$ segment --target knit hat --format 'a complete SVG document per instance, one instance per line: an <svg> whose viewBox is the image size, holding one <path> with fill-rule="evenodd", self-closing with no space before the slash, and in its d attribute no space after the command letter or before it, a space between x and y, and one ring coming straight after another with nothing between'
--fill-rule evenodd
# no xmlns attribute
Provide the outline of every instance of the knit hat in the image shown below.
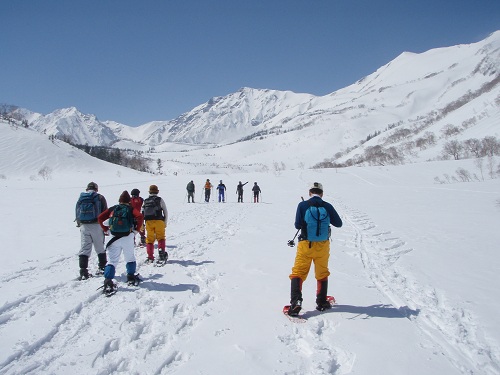
<svg viewBox="0 0 500 375"><path fill-rule="evenodd" d="M311 185L310 190L311 192L323 193L323 188L322 184L318 182L315 182ZM318 191L319 189L319 192Z"/></svg>
<svg viewBox="0 0 500 375"><path fill-rule="evenodd" d="M159 192L158 187L155 185L150 185L149 190L149 194L158 194Z"/></svg>
<svg viewBox="0 0 500 375"><path fill-rule="evenodd" d="M131 199L130 195L129 195L128 191L123 191L119 198L119 203L130 203Z"/></svg>
<svg viewBox="0 0 500 375"><path fill-rule="evenodd" d="M89 183L88 184L86 190L91 190L98 191L98 186L95 182L91 182Z"/></svg>
<svg viewBox="0 0 500 375"><path fill-rule="evenodd" d="M137 189L135 188L131 190L131 195L134 196L138 197L140 195L140 191Z"/></svg>

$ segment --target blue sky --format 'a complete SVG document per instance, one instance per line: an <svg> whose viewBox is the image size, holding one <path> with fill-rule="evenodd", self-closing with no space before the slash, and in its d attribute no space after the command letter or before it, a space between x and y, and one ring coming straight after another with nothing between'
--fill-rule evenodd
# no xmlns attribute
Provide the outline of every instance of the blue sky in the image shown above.
<svg viewBox="0 0 500 375"><path fill-rule="evenodd" d="M112 120L133 126L156 120L170 120L216 96L227 95L243 87L283 90L321 95L327 94L349 85L379 68L405 51L419 53L433 48L477 42L500 28L500 0L399 0L300 0L246 0L139 0L1 0L0 5L0 103L14 104L46 115L56 109L74 106L84 113L94 114L101 120Z"/></svg>

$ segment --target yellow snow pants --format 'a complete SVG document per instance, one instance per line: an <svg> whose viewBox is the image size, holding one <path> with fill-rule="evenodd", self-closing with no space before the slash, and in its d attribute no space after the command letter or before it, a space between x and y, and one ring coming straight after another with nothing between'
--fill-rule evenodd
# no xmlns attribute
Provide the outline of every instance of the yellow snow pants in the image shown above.
<svg viewBox="0 0 500 375"><path fill-rule="evenodd" d="M151 244L155 243L155 237L157 241L164 240L165 240L165 232L166 226L164 221L162 220L147 220L146 223L146 243Z"/></svg>
<svg viewBox="0 0 500 375"><path fill-rule="evenodd" d="M289 277L291 279L299 277L302 281L306 280L311 266L311 262L314 262L315 274L315 278L318 280L322 280L328 277L330 274L328 266L330 251L330 244L328 240L317 242L310 242L306 240L298 242L297 251L294 264L292 268L292 272Z"/></svg>

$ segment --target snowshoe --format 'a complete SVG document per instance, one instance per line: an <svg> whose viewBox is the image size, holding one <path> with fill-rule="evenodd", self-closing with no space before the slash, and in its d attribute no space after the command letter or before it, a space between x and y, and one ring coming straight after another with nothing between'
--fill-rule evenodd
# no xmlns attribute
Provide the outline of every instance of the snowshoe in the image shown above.
<svg viewBox="0 0 500 375"><path fill-rule="evenodd" d="M318 302L316 308L316 310L320 311L324 311L332 308L333 306L336 302L334 297L332 296L327 296L325 301L323 302Z"/></svg>
<svg viewBox="0 0 500 375"><path fill-rule="evenodd" d="M104 269L98 268L100 269L96 270L95 275L96 276L103 276L104 274Z"/></svg>
<svg viewBox="0 0 500 375"><path fill-rule="evenodd" d="M142 279L141 279L139 274L134 274L136 275L127 275L127 285L130 286L138 286L141 281L142 283Z"/></svg>
<svg viewBox="0 0 500 375"><path fill-rule="evenodd" d="M104 281L103 290L103 294L107 297L109 297L117 293L117 285L114 283L112 279L105 279Z"/></svg>
<svg viewBox="0 0 500 375"><path fill-rule="evenodd" d="M86 280L92 277L92 274L89 273L87 269L80 269L80 277L79 275L78 280L83 281L81 280Z"/></svg>
<svg viewBox="0 0 500 375"><path fill-rule="evenodd" d="M301 308L302 301L298 300L290 305L286 313L290 316L298 316L300 311L302 307Z"/></svg>
<svg viewBox="0 0 500 375"><path fill-rule="evenodd" d="M159 258L156 262L156 266L160 266L159 267L163 266L167 263L168 259L168 253L164 250L160 250L159 253Z"/></svg>

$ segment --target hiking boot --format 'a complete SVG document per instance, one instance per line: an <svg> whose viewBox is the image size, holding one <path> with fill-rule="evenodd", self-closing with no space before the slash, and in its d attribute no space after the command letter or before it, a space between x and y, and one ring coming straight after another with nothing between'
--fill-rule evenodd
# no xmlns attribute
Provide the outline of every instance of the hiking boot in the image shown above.
<svg viewBox="0 0 500 375"><path fill-rule="evenodd" d="M168 253L164 250L160 250L159 253L159 259L162 261L167 261L168 259Z"/></svg>
<svg viewBox="0 0 500 375"><path fill-rule="evenodd" d="M288 311L288 315L291 316L298 316L298 315L301 310L301 306L302 302L301 300L297 300L291 304L289 309Z"/></svg>
<svg viewBox="0 0 500 375"><path fill-rule="evenodd" d="M89 273L87 269L82 269L84 268L80 269L80 275L78 279L81 280L86 280L93 276Z"/></svg>
<svg viewBox="0 0 500 375"><path fill-rule="evenodd" d="M107 295L108 296L112 295L116 293L117 287L114 283L112 279L105 279L104 281L103 290L103 294Z"/></svg>
<svg viewBox="0 0 500 375"><path fill-rule="evenodd" d="M150 264L154 263L155 259L154 258L150 258L148 257L145 262L146 264Z"/></svg>
<svg viewBox="0 0 500 375"><path fill-rule="evenodd" d="M146 245L146 240L145 236L141 236L141 245L144 245L142 246Z"/></svg>
<svg viewBox="0 0 500 375"><path fill-rule="evenodd" d="M317 302L316 310L320 311L324 311L332 308L332 307L331 303L325 300L324 302Z"/></svg>
<svg viewBox="0 0 500 375"><path fill-rule="evenodd" d="M140 282L142 282L142 279L140 279L139 274L127 274L127 285L130 286L135 286L139 285Z"/></svg>
<svg viewBox="0 0 500 375"><path fill-rule="evenodd" d="M95 275L96 276L100 276L104 275L104 268L98 268L100 269L96 270Z"/></svg>

